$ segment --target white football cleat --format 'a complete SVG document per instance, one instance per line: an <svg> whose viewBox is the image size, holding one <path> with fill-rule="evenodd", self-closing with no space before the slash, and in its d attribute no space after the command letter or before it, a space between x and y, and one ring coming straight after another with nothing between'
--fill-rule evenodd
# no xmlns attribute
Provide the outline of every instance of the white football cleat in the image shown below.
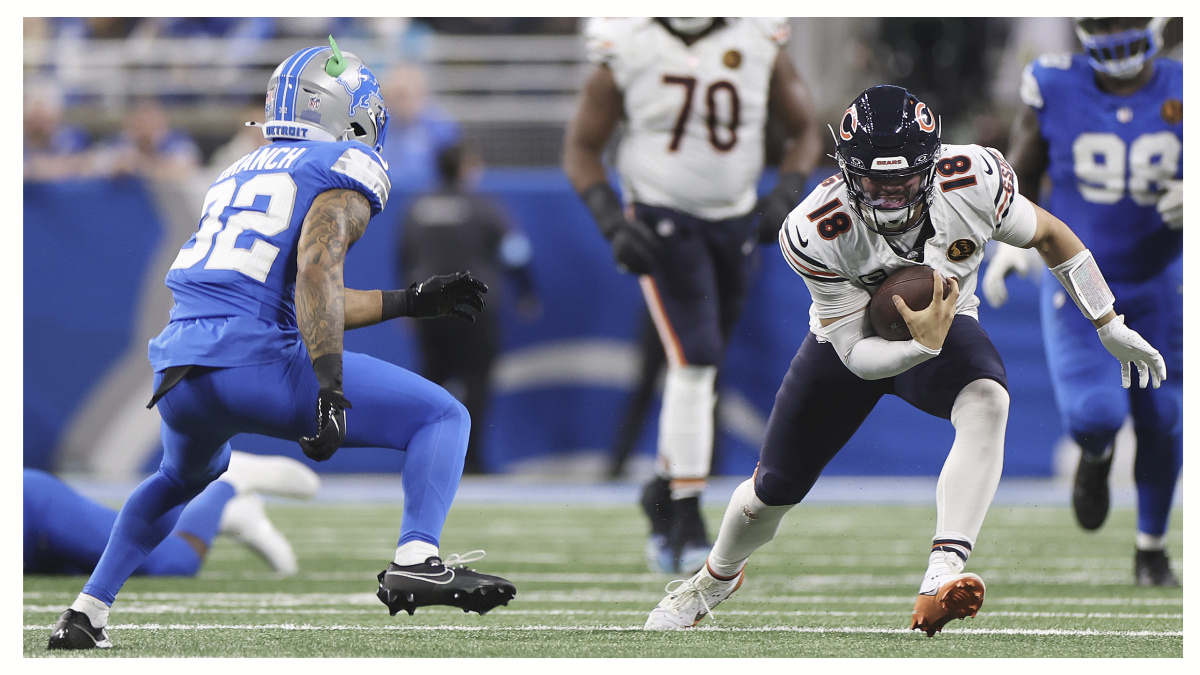
<svg viewBox="0 0 1200 675"><path fill-rule="evenodd" d="M736 577L726 580L719 579L713 576L706 565L690 579L672 581L666 588L668 594L651 612L644 626L644 630L681 630L693 627L711 612L713 608L739 588L745 577L744 570L739 572Z"/></svg>
<svg viewBox="0 0 1200 675"><path fill-rule="evenodd" d="M314 471L295 459L283 456L266 456L238 451L232 451L228 470L217 479L231 484L239 495L257 493L299 499L307 499L313 497L318 491L320 484L319 476Z"/></svg>
<svg viewBox="0 0 1200 675"><path fill-rule="evenodd" d="M276 573L282 576L290 576L298 571L297 559L289 542L274 526L268 518L262 498L255 494L242 494L234 497L227 502L219 525L219 533L229 536L245 545L262 557Z"/></svg>

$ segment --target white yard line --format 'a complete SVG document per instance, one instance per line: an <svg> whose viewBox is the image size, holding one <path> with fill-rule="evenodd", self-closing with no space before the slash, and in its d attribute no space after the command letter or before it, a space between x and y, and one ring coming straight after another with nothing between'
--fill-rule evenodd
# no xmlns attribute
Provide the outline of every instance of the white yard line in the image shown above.
<svg viewBox="0 0 1200 675"><path fill-rule="evenodd" d="M285 623L280 624L114 624L108 627L113 631L127 630L218 631L234 630L277 631L305 631L400 632L598 632L643 632L642 626L603 625L569 626L537 625L506 627L456 626L371 626L347 625L315 626ZM980 635L1067 636L1135 637L1182 637L1184 631L1117 630L1009 629L952 628L946 632ZM871 628L850 626L834 627L804 627L782 626L729 628L713 625L709 625L691 630L706 632L760 633L765 632L829 634L911 634L912 630ZM27 631L45 631L50 625L26 625L22 628Z"/></svg>

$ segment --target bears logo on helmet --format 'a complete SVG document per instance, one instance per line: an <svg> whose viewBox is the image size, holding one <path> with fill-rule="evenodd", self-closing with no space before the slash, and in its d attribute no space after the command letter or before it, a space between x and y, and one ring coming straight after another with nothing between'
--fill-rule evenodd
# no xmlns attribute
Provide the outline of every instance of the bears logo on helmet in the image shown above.
<svg viewBox="0 0 1200 675"><path fill-rule="evenodd" d="M847 186L852 207L869 229L881 234L894 235L909 231L921 225L927 216L925 205L933 189L933 174L941 149L939 124L927 105L906 89L891 85L880 85L863 91L844 113L837 131L830 128L836 144L835 156Z"/></svg>

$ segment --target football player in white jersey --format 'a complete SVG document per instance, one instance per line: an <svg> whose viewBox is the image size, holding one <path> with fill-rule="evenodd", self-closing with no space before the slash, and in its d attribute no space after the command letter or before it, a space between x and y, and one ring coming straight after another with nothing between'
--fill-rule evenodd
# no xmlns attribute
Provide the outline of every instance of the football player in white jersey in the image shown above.
<svg viewBox="0 0 1200 675"><path fill-rule="evenodd" d="M698 504L711 466L716 375L742 307L758 242L773 242L785 217L801 196L821 150L810 94L782 48L789 34L786 19L744 18L626 18L588 20L588 58L597 64L586 81L577 112L567 131L563 162L566 173L612 247L618 268L636 275L668 358L658 441L658 475L647 485L641 502L652 526L646 558L652 570L688 574L700 569L710 547ZM768 115L779 122L787 139L776 187L760 200L756 187L763 169ZM609 141L623 121L615 163L626 207L609 184L602 156Z"/></svg>
<svg viewBox="0 0 1200 675"><path fill-rule="evenodd" d="M805 282L811 294L810 329L780 386L755 474L735 490L705 568L673 588L648 617L647 630L673 630L692 626L741 585L748 556L775 536L783 515L806 496L825 466L845 444L884 394L896 395L922 411L950 420L956 433L936 487L937 521L926 571L910 624L932 637L950 620L974 616L983 602L984 582L964 569L1001 476L1009 399L1002 359L977 321L976 277L987 240L994 239L1023 248L1035 248L1097 330L1102 343L1119 361L1129 388L1131 363L1139 372L1139 386L1158 385L1167 375L1162 356L1112 311L1113 297L1090 253L1066 225L1019 194L1013 172L997 150L974 145L941 145L938 119L912 92L887 84L867 89L853 102L834 131L840 173L823 182L788 217L778 237L784 257ZM877 288L891 273L920 263L934 268L934 291L930 307L914 313L897 295L892 298L913 338L892 342L874 333L866 310ZM950 290L943 298L943 278Z"/></svg>

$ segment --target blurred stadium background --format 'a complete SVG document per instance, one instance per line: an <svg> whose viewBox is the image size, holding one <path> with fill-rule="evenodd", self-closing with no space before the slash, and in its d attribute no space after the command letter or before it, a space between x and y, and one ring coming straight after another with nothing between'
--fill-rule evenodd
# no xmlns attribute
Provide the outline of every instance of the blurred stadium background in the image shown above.
<svg viewBox="0 0 1200 675"><path fill-rule="evenodd" d="M604 478L624 406L638 377L637 335L643 310L635 280L614 270L609 250L559 168L563 133L588 68L579 18L38 19L24 18L26 172L23 227L24 465L78 476L123 482L152 469L159 455L157 413L144 408L151 391L145 344L164 325L172 299L161 281L179 246L195 228L200 197L257 107L273 67L300 47L324 43L329 33L381 75L402 64L414 65L427 76L429 102L482 148L487 167L480 189L498 199L533 241L533 272L544 308L536 322L519 322L511 304L494 303L489 310L504 313L506 331L490 410L485 461L493 473ZM1077 50L1069 18L792 18L791 56L818 101L821 125L835 118L862 88L885 82L909 86L942 115L947 143L975 142L1005 150L1022 68L1038 53ZM808 292L772 247L763 247L760 271L721 377L715 474L740 477L751 472L774 392L807 328ZM981 307L981 320L1007 361L1012 395L1005 478L1053 479L1073 468L1045 371L1034 284L1013 279L1010 303L1001 310ZM936 476L951 440L951 427L888 397L827 471L831 476ZM114 142L147 96L158 103L171 130L192 139L196 166L180 175L114 168ZM399 216L421 183L397 181L391 202L350 257L346 284L361 288L394 288L411 282L393 264ZM68 169L36 176L28 174L31 122L73 127L86 137ZM345 345L417 370L414 338L403 320L349 333ZM399 471L400 452L367 449L344 451L317 469L332 474ZM625 475L648 476L657 428L653 408ZM302 457L296 443L242 436L233 445L242 450ZM1182 58L1182 19L1167 26L1172 55ZM835 172L831 161L812 177L814 183ZM1129 481L1130 470L1119 466L1113 476ZM761 187L774 185L769 169Z"/></svg>

